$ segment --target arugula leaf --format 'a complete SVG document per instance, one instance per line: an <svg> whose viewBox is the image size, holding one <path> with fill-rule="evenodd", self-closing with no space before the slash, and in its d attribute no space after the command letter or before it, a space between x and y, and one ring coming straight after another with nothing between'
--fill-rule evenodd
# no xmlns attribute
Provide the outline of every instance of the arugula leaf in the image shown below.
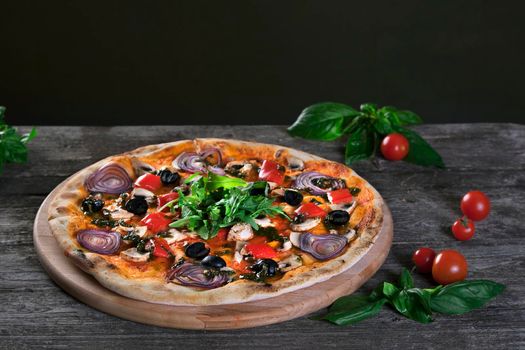
<svg viewBox="0 0 525 350"><path fill-rule="evenodd" d="M337 139L343 135L344 126L355 117L361 114L349 106L339 103L326 102L315 104L304 109L294 124L289 127L288 131L292 136L296 136L308 139L330 141Z"/></svg>
<svg viewBox="0 0 525 350"><path fill-rule="evenodd" d="M481 307L490 300L504 291L505 286L496 282L485 280L475 280L471 281L463 281L454 283L443 287L432 297L430 305L433 311L449 315L462 314L477 308Z"/></svg>
<svg viewBox="0 0 525 350"><path fill-rule="evenodd" d="M348 139L345 152L345 163L350 164L356 161L369 158L373 155L374 151L375 143L375 135L368 127L360 126L350 135Z"/></svg>
<svg viewBox="0 0 525 350"><path fill-rule="evenodd" d="M400 127L394 127L395 131L400 133L404 135L409 142L409 153L403 160L416 164L426 166L435 166L443 169L445 165L440 155L420 136L412 130Z"/></svg>
<svg viewBox="0 0 525 350"><path fill-rule="evenodd" d="M220 188L229 189L229 188L246 186L249 183L239 178L224 176L216 174L209 172L208 178L206 187L208 191L212 191L216 190Z"/></svg>

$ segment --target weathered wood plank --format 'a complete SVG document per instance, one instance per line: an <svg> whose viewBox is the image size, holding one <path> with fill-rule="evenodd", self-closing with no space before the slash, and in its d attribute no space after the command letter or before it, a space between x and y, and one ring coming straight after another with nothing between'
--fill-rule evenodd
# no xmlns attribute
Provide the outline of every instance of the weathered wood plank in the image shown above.
<svg viewBox="0 0 525 350"><path fill-rule="evenodd" d="M410 266L410 254L418 246L427 245L436 249L449 248L461 249L469 261L471 277L491 279L505 283L508 287L504 294L484 308L462 316L440 317L431 325L420 325L402 318L387 309L377 317L348 328L341 328L305 318L255 329L220 332L181 331L143 325L109 316L85 306L66 294L50 280L39 264L32 246L32 223L37 210L47 193L70 174L103 157L144 145L194 137L227 137L281 144L301 149L338 161L342 160L342 143L325 143L289 138L283 126L141 127L40 127L40 135L30 146L30 162L23 165L9 165L0 179L0 243L2 247L0 283L0 348L116 348L139 349L161 347L216 348L273 348L277 349L328 348L491 348L512 349L525 347L525 271L521 213L525 207L525 126L509 124L424 125L417 128L443 155L448 166L446 170L422 168L407 164L379 161L379 169L367 161L356 164L355 169L377 187L389 204L395 219L394 245L384 267L361 289L368 292L380 281L393 278L403 266ZM470 188L478 188L487 192L492 199L493 211L488 219L478 224L475 238L468 242L457 242L450 236L448 226L459 214L459 197ZM431 285L428 277L415 274L416 280L419 285Z"/></svg>

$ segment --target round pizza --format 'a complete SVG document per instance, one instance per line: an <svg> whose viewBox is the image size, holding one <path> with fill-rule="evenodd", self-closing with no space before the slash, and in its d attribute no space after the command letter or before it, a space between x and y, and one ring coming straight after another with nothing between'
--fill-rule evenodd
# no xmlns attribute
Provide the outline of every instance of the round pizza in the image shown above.
<svg viewBox="0 0 525 350"><path fill-rule="evenodd" d="M213 305L239 303L271 297L310 286L341 273L351 267L367 252L381 228L383 217L383 200L377 191L351 169L338 163L282 146L221 139L194 139L143 147L127 153L109 157L78 172L61 185L51 203L49 211L49 223L55 237L67 256L80 268L93 276L105 287L124 296L149 302L176 305Z"/></svg>

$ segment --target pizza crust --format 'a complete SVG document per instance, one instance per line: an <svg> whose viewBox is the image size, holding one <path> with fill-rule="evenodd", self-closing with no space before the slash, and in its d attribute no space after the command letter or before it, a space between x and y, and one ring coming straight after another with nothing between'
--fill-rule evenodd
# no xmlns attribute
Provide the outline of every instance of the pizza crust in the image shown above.
<svg viewBox="0 0 525 350"><path fill-rule="evenodd" d="M131 298L154 303L173 305L215 305L240 303L273 297L307 287L326 280L345 271L355 264L369 250L381 228L383 220L383 199L375 189L351 169L341 164L290 148L273 145L225 139L194 139L147 146L116 156L106 158L80 171L65 181L61 189L52 200L49 210L49 224L54 235L65 254L80 268L91 275L107 288L117 293ZM129 157L154 157L164 153L178 153L184 150L200 150L208 147L217 147L226 154L226 159L234 150L246 156L262 158L293 156L305 162L314 161L343 173L345 179L354 178L363 181L364 186L373 193L373 201L367 214L358 227L358 238L351 242L345 253L333 259L307 266L303 266L288 272L279 280L267 285L245 280L237 280L219 288L208 290L198 290L153 278L129 278L120 273L119 268L96 253L86 252L72 237L71 232L75 232L75 219L79 214L77 203L88 194L83 185L87 176L109 161L117 161L125 166L130 175L134 175Z"/></svg>

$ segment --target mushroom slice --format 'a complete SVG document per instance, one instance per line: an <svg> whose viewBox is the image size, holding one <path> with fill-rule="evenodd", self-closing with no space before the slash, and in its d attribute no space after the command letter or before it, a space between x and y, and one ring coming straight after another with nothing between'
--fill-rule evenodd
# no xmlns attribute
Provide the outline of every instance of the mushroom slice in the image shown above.
<svg viewBox="0 0 525 350"><path fill-rule="evenodd" d="M279 187L274 189L270 192L270 196L273 197L279 197L284 196L285 189L281 187Z"/></svg>
<svg viewBox="0 0 525 350"><path fill-rule="evenodd" d="M292 254L285 259L280 261L279 263L279 267L282 272L286 272L294 269L298 267L303 265L302 259L299 255Z"/></svg>
<svg viewBox="0 0 525 350"><path fill-rule="evenodd" d="M224 169L226 173L243 178L248 176L254 169L253 164L247 161L232 161L228 163L227 163Z"/></svg>
<svg viewBox="0 0 525 350"><path fill-rule="evenodd" d="M351 215L355 209L357 205L357 202L355 201L351 202L353 203L347 204L331 204L329 205L332 211L337 210L342 210L346 211Z"/></svg>
<svg viewBox="0 0 525 350"><path fill-rule="evenodd" d="M348 242L352 241L356 235L356 231L354 229L350 229L344 236L346 237Z"/></svg>
<svg viewBox="0 0 525 350"><path fill-rule="evenodd" d="M297 231L307 231L312 229L318 225L321 221L321 219L319 218L309 218L311 219L307 219L303 222L298 224L291 224L290 226L292 230Z"/></svg>
<svg viewBox="0 0 525 350"><path fill-rule="evenodd" d="M168 230L167 234L164 238L168 244L171 244L185 239L189 236L184 233L175 229L171 229L169 230Z"/></svg>
<svg viewBox="0 0 525 350"><path fill-rule="evenodd" d="M249 224L245 223L238 223L231 227L227 238L228 241L247 241L254 237L253 229L252 228Z"/></svg>
<svg viewBox="0 0 525 350"><path fill-rule="evenodd" d="M282 248L278 249L280 251L287 251L291 249L293 245L292 245L291 241L287 240L284 242L283 243Z"/></svg>
<svg viewBox="0 0 525 350"><path fill-rule="evenodd" d="M254 219L255 223L259 226L265 228L269 227L273 227L275 226L272 222L268 217L263 217L265 218L258 219Z"/></svg>
<svg viewBox="0 0 525 350"><path fill-rule="evenodd" d="M304 161L296 157L291 156L287 158L288 165L291 170L294 171L299 171L304 170Z"/></svg>
<svg viewBox="0 0 525 350"><path fill-rule="evenodd" d="M110 212L110 215L112 219L117 220L127 220L131 219L134 215L134 214L127 211L123 209L117 209L115 210Z"/></svg>
<svg viewBox="0 0 525 350"><path fill-rule="evenodd" d="M290 241L294 246L299 247L300 247L300 235L303 233L299 232L292 231L289 236Z"/></svg>
<svg viewBox="0 0 525 350"><path fill-rule="evenodd" d="M135 247L122 251L119 256L125 260L133 262L144 262L148 261L150 255L148 252L144 253L139 253Z"/></svg>
<svg viewBox="0 0 525 350"><path fill-rule="evenodd" d="M146 173L150 173L156 170L153 166L147 163L142 161L135 157L131 157L131 163L135 173L136 177L138 177Z"/></svg>
<svg viewBox="0 0 525 350"><path fill-rule="evenodd" d="M146 189L140 188L136 188L132 191L131 196L132 197L138 197L136 196L144 197L144 198L148 203L149 204L155 203L156 202L155 195L154 193Z"/></svg>

